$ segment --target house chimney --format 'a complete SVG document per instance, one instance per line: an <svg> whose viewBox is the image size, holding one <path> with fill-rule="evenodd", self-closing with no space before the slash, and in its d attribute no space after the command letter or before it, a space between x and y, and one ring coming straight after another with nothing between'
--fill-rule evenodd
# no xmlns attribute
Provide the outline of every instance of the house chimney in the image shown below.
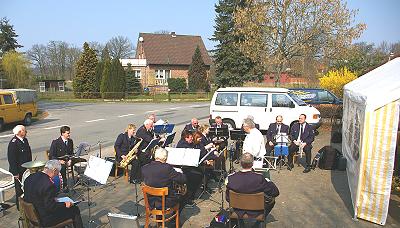
<svg viewBox="0 0 400 228"><path fill-rule="evenodd" d="M170 33L172 37L176 37L176 33L174 32L172 32Z"/></svg>

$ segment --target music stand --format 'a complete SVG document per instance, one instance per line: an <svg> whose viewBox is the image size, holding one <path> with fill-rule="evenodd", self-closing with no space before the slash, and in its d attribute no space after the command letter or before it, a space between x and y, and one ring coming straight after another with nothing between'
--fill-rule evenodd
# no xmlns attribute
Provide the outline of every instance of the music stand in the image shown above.
<svg viewBox="0 0 400 228"><path fill-rule="evenodd" d="M175 124L164 124L160 125L154 125L154 132L157 134L172 133L172 132L174 128Z"/></svg>
<svg viewBox="0 0 400 228"><path fill-rule="evenodd" d="M221 137L225 138L229 138L229 128L222 128L210 127L209 130L209 137L213 138L214 137L221 138Z"/></svg>
<svg viewBox="0 0 400 228"><path fill-rule="evenodd" d="M159 144L160 140L159 138L155 138L151 140L149 144L148 144L146 148L142 149L142 152L145 153L147 152L145 151L151 151L153 149ZM150 154L151 156L149 157L152 157L152 154Z"/></svg>
<svg viewBox="0 0 400 228"><path fill-rule="evenodd" d="M287 145L289 142L289 140L288 135L284 134L285 133L280 133L275 136L276 142L277 143L274 147L274 155L275 157L279 157L281 158L278 162L279 166L279 170L278 173L280 171L283 165L288 165L288 164L285 159L289 156L289 150Z"/></svg>
<svg viewBox="0 0 400 228"><path fill-rule="evenodd" d="M174 138L176 134L176 132L175 132L171 134L167 134L166 140L164 142L162 146L162 148L164 148L171 144L172 143Z"/></svg>
<svg viewBox="0 0 400 228"><path fill-rule="evenodd" d="M90 198L90 185L89 183L90 179L91 179L103 185L105 185L109 176L111 170L113 165L113 163L100 158L94 156L90 156L84 174L88 179L87 189L88 213L89 217L88 220L88 227L90 228L92 223L93 223L97 225L96 227L100 225L94 222L96 221L92 220L91 221Z"/></svg>

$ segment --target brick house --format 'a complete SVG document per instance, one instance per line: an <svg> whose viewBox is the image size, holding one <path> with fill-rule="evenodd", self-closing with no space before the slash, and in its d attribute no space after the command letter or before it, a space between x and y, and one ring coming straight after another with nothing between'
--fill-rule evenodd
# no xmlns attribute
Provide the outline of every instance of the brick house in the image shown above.
<svg viewBox="0 0 400 228"><path fill-rule="evenodd" d="M143 88L147 88L152 92L164 92L168 90L167 78L185 78L187 83L188 75L188 70L192 61L192 57L197 46L199 46L203 60L207 68L207 74L208 76L212 61L200 36L182 35L178 35L173 32L170 34L162 34L140 33L138 39L135 59L121 59L121 63L125 68L129 62L135 71L135 76L140 79Z"/></svg>
<svg viewBox="0 0 400 228"><path fill-rule="evenodd" d="M294 76L296 75L291 75L287 73L281 73L280 81L280 85L285 86L283 85L300 84L307 84L307 80L305 78L299 77ZM273 73L266 73L264 76L264 78L263 83L269 86L273 86L275 81L275 74Z"/></svg>

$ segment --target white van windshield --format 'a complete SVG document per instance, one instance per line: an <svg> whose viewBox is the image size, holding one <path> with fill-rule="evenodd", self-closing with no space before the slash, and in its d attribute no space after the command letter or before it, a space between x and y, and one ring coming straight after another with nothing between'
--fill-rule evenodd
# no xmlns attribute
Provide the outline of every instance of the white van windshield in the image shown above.
<svg viewBox="0 0 400 228"><path fill-rule="evenodd" d="M300 106L307 106L307 104L296 95L292 93L288 93L291 98Z"/></svg>

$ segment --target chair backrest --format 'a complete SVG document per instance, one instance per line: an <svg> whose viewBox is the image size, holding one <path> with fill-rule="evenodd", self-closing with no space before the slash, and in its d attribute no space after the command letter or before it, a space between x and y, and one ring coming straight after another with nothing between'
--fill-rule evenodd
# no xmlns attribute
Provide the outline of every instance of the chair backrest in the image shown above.
<svg viewBox="0 0 400 228"><path fill-rule="evenodd" d="M31 203L29 203L23 200L24 199L20 197L19 200L20 206L21 206L26 217L29 221L29 222L35 226L40 226L40 222L39 217L33 204Z"/></svg>
<svg viewBox="0 0 400 228"><path fill-rule="evenodd" d="M0 168L0 173L2 173L6 175L7 176L3 178L2 176L0 179L0 188L6 188L10 186L14 183L14 177L12 173L2 168Z"/></svg>
<svg viewBox="0 0 400 228"><path fill-rule="evenodd" d="M144 184L141 186L142 188L145 204L146 210L149 208L148 195L161 197L162 199L162 210L165 210L165 196L168 195L168 187L158 188L154 188Z"/></svg>
<svg viewBox="0 0 400 228"><path fill-rule="evenodd" d="M264 194L263 192L250 194L238 193L231 190L229 192L229 201L230 207L238 209L247 210L264 210L264 202L265 202L264 198Z"/></svg>

